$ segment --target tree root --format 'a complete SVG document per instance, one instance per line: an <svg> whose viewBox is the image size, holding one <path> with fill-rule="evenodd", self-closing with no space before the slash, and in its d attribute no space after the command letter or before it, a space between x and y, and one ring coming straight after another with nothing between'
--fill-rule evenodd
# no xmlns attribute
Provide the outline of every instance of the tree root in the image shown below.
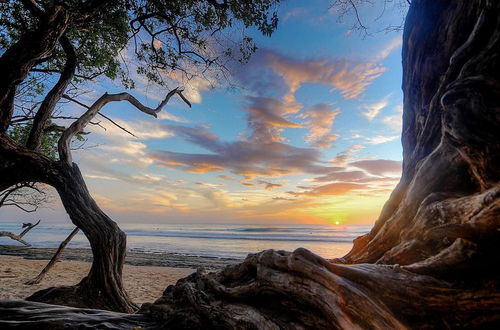
<svg viewBox="0 0 500 330"><path fill-rule="evenodd" d="M500 293L495 283L471 287L466 283L449 282L411 272L404 266L397 266L366 264L348 265L334 264L304 249L298 249L292 252L268 250L250 255L241 264L229 266L218 272L207 273L201 270L167 288L162 297L152 304L144 304L136 315L60 307L28 302L0 302L0 328L5 321L13 327L32 322L56 329L76 328L80 327L129 328L140 326L147 328L190 329L391 329L422 328L476 327L500 325Z"/></svg>

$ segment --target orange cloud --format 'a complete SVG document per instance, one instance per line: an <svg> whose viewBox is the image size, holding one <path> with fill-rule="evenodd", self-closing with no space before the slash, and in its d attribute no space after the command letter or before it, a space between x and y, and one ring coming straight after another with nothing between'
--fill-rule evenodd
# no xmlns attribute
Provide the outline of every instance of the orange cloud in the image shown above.
<svg viewBox="0 0 500 330"><path fill-rule="evenodd" d="M306 113L301 115L302 118L306 118L307 120L305 124L310 128L310 132L305 139L316 147L323 148L330 147L332 142L334 142L339 136L331 133L332 127L336 117L341 112L337 109L332 109L330 105L325 103L320 103L310 108Z"/></svg>
<svg viewBox="0 0 500 330"><path fill-rule="evenodd" d="M314 60L308 59L300 60L289 57L270 51L265 51L262 56L264 56L266 64L275 72L282 77L284 81L289 87L289 93L293 95L303 83L314 83L332 86L336 90L340 91L343 97L347 99L356 98L377 78L388 69L373 62L357 62L345 60L330 61L318 59Z"/></svg>

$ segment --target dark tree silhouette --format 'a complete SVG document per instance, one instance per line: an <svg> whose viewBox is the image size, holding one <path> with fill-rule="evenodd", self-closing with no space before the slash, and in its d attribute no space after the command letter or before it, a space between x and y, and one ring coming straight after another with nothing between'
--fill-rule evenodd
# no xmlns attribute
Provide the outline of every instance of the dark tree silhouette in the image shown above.
<svg viewBox="0 0 500 330"><path fill-rule="evenodd" d="M1 49L0 64L2 71L0 78L0 192L27 183L43 183L55 188L71 220L88 237L93 253L93 262L89 274L77 285L70 287L51 288L34 294L30 299L75 306L100 308L124 312L133 312L138 308L129 298L123 288L122 271L126 248L126 236L118 227L99 207L89 193L78 166L72 162L71 143L93 119L105 105L111 102L127 101L140 111L155 117L175 94L189 104L178 87L165 94L165 99L154 109L143 105L129 93L103 94L67 127L52 125L51 119L72 117L54 115L54 110L63 97L84 105L74 97L74 87L101 76L120 81L125 88L132 88L134 83L120 59L120 52L129 45L133 45L135 55L139 61L137 72L150 81L166 87L163 73L180 72L188 79L209 72L220 78L227 74L226 64L231 60L246 61L255 48L250 37L243 35L242 40L236 40L228 46L224 46L227 36L224 30L234 25L243 29L253 26L265 34L271 34L276 27L277 19L273 8L275 0L224 2L205 0L150 1L132 0L76 1L65 2L40 0L0 1L0 45ZM60 134L55 160L42 151L43 140L48 130L57 130ZM27 139L18 140L12 139L12 131L23 124L28 130ZM21 102L19 93L27 88L35 106L27 106ZM208 38L219 46L208 45ZM66 95L69 89L73 95Z"/></svg>
<svg viewBox="0 0 500 330"><path fill-rule="evenodd" d="M413 0L405 24L403 43L403 90L404 94L403 133L404 160L402 178L383 209L372 231L356 240L353 249L343 258L326 260L303 249L290 252L268 250L248 256L244 262L215 273L199 271L169 287L157 301L142 306L138 314L129 315L93 310L74 309L27 302L0 302L0 326L70 328L79 326L164 328L173 329L297 329L374 328L378 329L425 328L500 328L500 253L500 151L499 133L500 121L500 2L485 0L456 1Z"/></svg>

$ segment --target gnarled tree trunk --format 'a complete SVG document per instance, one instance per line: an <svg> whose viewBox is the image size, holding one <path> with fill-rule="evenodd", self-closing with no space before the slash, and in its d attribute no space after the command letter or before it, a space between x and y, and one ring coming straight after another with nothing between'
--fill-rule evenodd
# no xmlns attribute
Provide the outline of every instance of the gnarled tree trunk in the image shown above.
<svg viewBox="0 0 500 330"><path fill-rule="evenodd" d="M51 288L37 292L26 300L30 300L79 307L88 307L118 311L131 312L136 310L137 306L131 302L123 287L122 278L122 272L126 251L126 235L98 206L88 191L78 166L73 163L71 167L65 163L60 162L58 168L58 176L54 178L57 182L50 182L57 190L64 206L73 223L83 231L90 243L93 255L93 263L89 273L77 286Z"/></svg>
<svg viewBox="0 0 500 330"><path fill-rule="evenodd" d="M93 262L91 270L88 275L77 286L50 288L36 293L28 299L78 307L91 307L124 312L133 312L138 308L131 302L123 287L121 274L126 251L126 235L98 206L90 195L77 165L59 161L53 161L36 152L17 145L6 136L0 135L0 175L5 175L4 181L7 185L11 182L36 181L48 184L56 188L65 208L74 224L79 227L89 240L93 254Z"/></svg>
<svg viewBox="0 0 500 330"><path fill-rule="evenodd" d="M412 0L405 27L403 49L404 129L403 134L404 162L402 179L386 204L373 230L368 234L356 240L353 249L344 258L328 261L301 248L292 253L271 250L251 255L241 264L229 267L217 273L198 272L169 287L155 303L142 305L139 316L142 327L160 327L172 329L256 329L411 328L500 327L500 189L500 75L500 2L484 0L459 1L445 0ZM139 320L111 313L101 314L92 311L59 308L57 312L65 317L51 323L52 309L46 305L8 302L0 304L0 326L22 324L26 329L44 322L58 328L95 325L97 316L103 329L115 326L137 326ZM26 307L37 312L26 315Z"/></svg>

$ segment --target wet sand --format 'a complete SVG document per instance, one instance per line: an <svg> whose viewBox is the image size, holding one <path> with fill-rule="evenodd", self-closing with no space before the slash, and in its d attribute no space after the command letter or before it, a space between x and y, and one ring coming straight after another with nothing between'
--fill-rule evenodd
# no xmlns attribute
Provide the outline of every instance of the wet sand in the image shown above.
<svg viewBox="0 0 500 330"><path fill-rule="evenodd" d="M40 284L34 285L25 285L24 282L36 276L46 265L56 249L46 248L28 248L13 246L0 246L0 300L16 300L23 299L35 292L48 287L75 284L89 272L92 257L90 249L66 249L61 259L51 270ZM146 302L151 302L158 298L168 285L174 284L179 279L191 274L198 268L204 268L208 270L217 270L227 265L237 263L238 259L228 259L178 255L166 253L158 254L135 252L128 252L124 272L124 284L133 301L139 304Z"/></svg>

